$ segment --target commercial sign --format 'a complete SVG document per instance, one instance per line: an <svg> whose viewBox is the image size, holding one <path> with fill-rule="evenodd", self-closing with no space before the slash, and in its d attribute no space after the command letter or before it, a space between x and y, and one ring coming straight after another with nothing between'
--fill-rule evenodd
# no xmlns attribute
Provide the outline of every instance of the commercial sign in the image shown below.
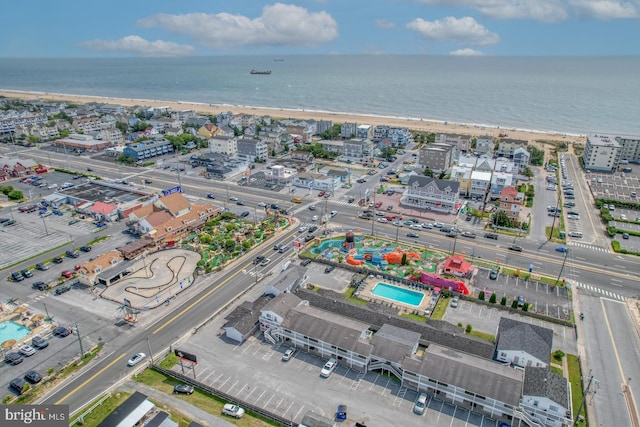
<svg viewBox="0 0 640 427"><path fill-rule="evenodd" d="M181 186L175 186L175 187L165 190L162 191L163 195L166 196L167 196L174 193L182 193L182 189Z"/></svg>
<svg viewBox="0 0 640 427"><path fill-rule="evenodd" d="M69 427L69 405L3 405L0 414L0 424L4 427L23 427L27 426L34 427Z"/></svg>
<svg viewBox="0 0 640 427"><path fill-rule="evenodd" d="M188 360L192 362L197 363L197 359L196 355L177 349L174 349L174 354L181 359L183 359Z"/></svg>

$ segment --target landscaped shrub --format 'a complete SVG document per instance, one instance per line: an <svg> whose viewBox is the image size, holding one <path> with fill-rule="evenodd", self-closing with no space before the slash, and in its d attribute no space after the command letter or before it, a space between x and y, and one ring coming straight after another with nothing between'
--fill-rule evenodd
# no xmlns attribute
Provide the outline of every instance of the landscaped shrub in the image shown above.
<svg viewBox="0 0 640 427"><path fill-rule="evenodd" d="M481 290L479 293L478 298L479 300L484 301L485 299L485 292Z"/></svg>
<svg viewBox="0 0 640 427"><path fill-rule="evenodd" d="M465 330L467 334L471 332L472 330L472 326L471 324L467 324Z"/></svg>
<svg viewBox="0 0 640 427"><path fill-rule="evenodd" d="M492 293L490 297L490 298L489 302L492 303L496 303L497 299L497 295L494 293Z"/></svg>
<svg viewBox="0 0 640 427"><path fill-rule="evenodd" d="M503 296L501 299L500 303L502 306L506 306L507 302L507 298Z"/></svg>

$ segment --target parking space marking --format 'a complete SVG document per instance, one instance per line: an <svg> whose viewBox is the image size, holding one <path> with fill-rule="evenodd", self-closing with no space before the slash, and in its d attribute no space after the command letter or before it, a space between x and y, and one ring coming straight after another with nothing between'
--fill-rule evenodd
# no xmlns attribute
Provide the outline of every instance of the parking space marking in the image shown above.
<svg viewBox="0 0 640 427"><path fill-rule="evenodd" d="M228 393L230 394L231 390L238 384L239 380L235 380L237 381L225 392Z"/></svg>
<svg viewBox="0 0 640 427"><path fill-rule="evenodd" d="M262 356L262 359L266 361L270 360L275 353L276 352L272 349L271 349Z"/></svg>
<svg viewBox="0 0 640 427"><path fill-rule="evenodd" d="M210 376L214 374L215 372L215 370L212 371L204 378L202 382L205 383L206 383Z"/></svg>
<svg viewBox="0 0 640 427"><path fill-rule="evenodd" d="M263 405L260 405L264 408L267 408L273 398L274 398L275 394L272 394L268 401Z"/></svg>
<svg viewBox="0 0 640 427"><path fill-rule="evenodd" d="M212 386L219 380L223 377L224 373L220 373L220 374L211 384Z"/></svg>
<svg viewBox="0 0 640 427"><path fill-rule="evenodd" d="M292 418L293 419L297 419L305 407L303 404L298 410L296 413Z"/></svg>
<svg viewBox="0 0 640 427"><path fill-rule="evenodd" d="M388 378L388 380L384 387L383 388L380 394L382 395L380 396L384 395L385 390L386 392L387 387L391 381L391 378Z"/></svg>
<svg viewBox="0 0 640 427"><path fill-rule="evenodd" d="M263 392L258 397L254 403L256 405L258 405L258 403L261 399L262 397L266 392L266 390L263 390Z"/></svg>

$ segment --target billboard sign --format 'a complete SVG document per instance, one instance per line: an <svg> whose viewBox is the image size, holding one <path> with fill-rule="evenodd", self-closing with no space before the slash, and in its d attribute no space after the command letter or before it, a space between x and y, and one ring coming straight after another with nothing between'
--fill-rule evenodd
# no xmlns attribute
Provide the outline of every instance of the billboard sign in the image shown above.
<svg viewBox="0 0 640 427"><path fill-rule="evenodd" d="M183 359L188 360L192 362L197 363L197 360L196 355L177 349L174 349L174 354L181 359Z"/></svg>
<svg viewBox="0 0 640 427"><path fill-rule="evenodd" d="M162 191L164 197L174 193L182 193L182 189L181 186L175 186L175 187L165 190Z"/></svg>

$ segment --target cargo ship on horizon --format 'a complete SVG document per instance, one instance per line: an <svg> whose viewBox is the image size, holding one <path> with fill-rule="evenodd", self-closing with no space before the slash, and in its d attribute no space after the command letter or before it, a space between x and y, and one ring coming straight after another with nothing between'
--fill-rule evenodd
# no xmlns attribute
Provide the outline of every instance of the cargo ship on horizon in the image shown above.
<svg viewBox="0 0 640 427"><path fill-rule="evenodd" d="M252 69L250 72L250 74L270 75L271 74L271 70L260 70Z"/></svg>

